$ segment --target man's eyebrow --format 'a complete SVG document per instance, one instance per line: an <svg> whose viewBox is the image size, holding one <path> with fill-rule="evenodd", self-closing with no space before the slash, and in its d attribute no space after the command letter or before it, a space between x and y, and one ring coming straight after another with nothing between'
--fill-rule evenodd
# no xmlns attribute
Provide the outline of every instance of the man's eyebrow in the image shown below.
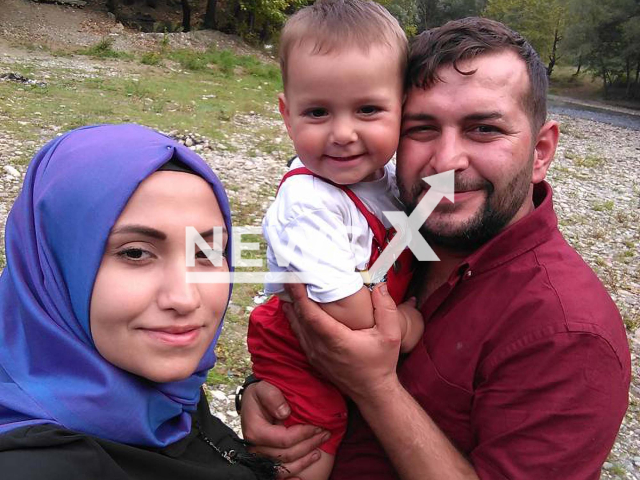
<svg viewBox="0 0 640 480"><path fill-rule="evenodd" d="M476 121L483 120L492 120L499 119L503 118L503 114L497 111L489 112L476 113L465 116L465 120L472 120Z"/></svg>
<svg viewBox="0 0 640 480"><path fill-rule="evenodd" d="M406 114L402 114L402 121L435 121L436 117L432 115L424 113L410 113Z"/></svg>
<svg viewBox="0 0 640 480"><path fill-rule="evenodd" d="M134 225L125 225L114 229L111 233L112 235L125 234L138 234L146 236L160 240L166 240L167 237L165 233L153 228L141 225Z"/></svg>
<svg viewBox="0 0 640 480"><path fill-rule="evenodd" d="M485 112L475 113L465 116L464 119L466 121L471 121L490 120L499 119L503 118L503 114L497 111L491 112ZM409 113L407 114L403 114L402 119L404 121L426 121L428 122L436 120L436 116L424 113Z"/></svg>

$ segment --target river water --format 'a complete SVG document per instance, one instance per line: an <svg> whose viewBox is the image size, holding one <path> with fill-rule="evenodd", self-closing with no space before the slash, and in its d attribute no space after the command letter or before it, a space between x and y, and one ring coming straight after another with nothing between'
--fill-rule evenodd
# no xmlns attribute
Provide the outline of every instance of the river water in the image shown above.
<svg viewBox="0 0 640 480"><path fill-rule="evenodd" d="M557 97L549 96L548 103L548 110L552 113L596 121L640 131L640 112L634 114L607 108L569 102Z"/></svg>

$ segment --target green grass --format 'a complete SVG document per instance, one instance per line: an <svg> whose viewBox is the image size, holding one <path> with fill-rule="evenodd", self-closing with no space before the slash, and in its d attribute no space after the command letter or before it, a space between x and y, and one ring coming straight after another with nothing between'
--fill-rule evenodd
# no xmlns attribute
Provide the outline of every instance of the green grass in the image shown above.
<svg viewBox="0 0 640 480"><path fill-rule="evenodd" d="M551 77L549 90L552 94L569 96L574 98L587 99L596 99L600 97L602 93L602 82L599 78L595 78L589 73L583 70L579 75L575 76L576 67L571 66L561 65L557 65L554 69Z"/></svg>
<svg viewBox="0 0 640 480"><path fill-rule="evenodd" d="M609 212L613 210L614 206L614 201L612 200L606 200L608 201L594 203L592 207L593 210L598 212L607 211Z"/></svg>
<svg viewBox="0 0 640 480"><path fill-rule="evenodd" d="M124 52L120 52L113 49L114 40L110 37L106 37L97 43L89 47L82 49L77 52L78 54L91 56L95 58L132 58L132 55Z"/></svg>
<svg viewBox="0 0 640 480"><path fill-rule="evenodd" d="M0 103L3 115L10 118L3 123L4 130L20 139L41 141L40 133L52 125L60 127L64 131L86 124L101 123L135 122L166 131L174 130L195 132L223 143L224 133L231 134L235 129L231 122L236 114L255 113L273 117L276 97L281 88L280 80L274 76L274 65L267 65L252 57L236 56L229 52L210 52L213 58L221 59L223 67L192 71L186 74L161 67L153 67L136 78L130 75L114 76L101 75L97 78L74 78L64 69L50 71L47 87L27 86L11 82L0 82ZM14 70L32 78L40 77L34 67L19 66ZM265 138L281 135L280 131L267 131ZM194 58L205 54L194 53Z"/></svg>

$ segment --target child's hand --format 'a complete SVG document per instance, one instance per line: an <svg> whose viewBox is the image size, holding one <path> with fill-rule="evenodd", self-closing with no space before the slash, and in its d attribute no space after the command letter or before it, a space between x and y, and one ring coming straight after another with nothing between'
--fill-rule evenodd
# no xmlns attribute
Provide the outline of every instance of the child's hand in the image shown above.
<svg viewBox="0 0 640 480"><path fill-rule="evenodd" d="M401 326L402 338L400 351L402 353L406 353L410 351L415 347L422 336L424 331L424 320L420 311L416 309L416 297L412 297L396 307L401 314L401 318L405 319Z"/></svg>

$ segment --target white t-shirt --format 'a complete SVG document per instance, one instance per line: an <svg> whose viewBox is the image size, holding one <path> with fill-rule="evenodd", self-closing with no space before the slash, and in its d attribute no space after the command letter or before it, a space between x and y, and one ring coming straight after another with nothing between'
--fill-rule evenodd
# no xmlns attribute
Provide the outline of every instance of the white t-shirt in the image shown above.
<svg viewBox="0 0 640 480"><path fill-rule="evenodd" d="M312 175L296 175L287 179L282 185L273 204L269 208L263 221L263 232L268 244L267 251L267 264L270 272L303 272L309 298L320 303L329 303L345 298L357 292L363 285L363 279L358 271L367 269L370 258L373 236L365 218L359 211L353 201L340 189ZM390 162L385 167L384 177L372 182L363 182L349 186L372 213L380 219L387 229L391 226L382 212L402 210L395 178L395 166ZM282 283L267 283L264 290L268 294L276 294L285 291ZM303 166L299 159L295 159L290 169Z"/></svg>

